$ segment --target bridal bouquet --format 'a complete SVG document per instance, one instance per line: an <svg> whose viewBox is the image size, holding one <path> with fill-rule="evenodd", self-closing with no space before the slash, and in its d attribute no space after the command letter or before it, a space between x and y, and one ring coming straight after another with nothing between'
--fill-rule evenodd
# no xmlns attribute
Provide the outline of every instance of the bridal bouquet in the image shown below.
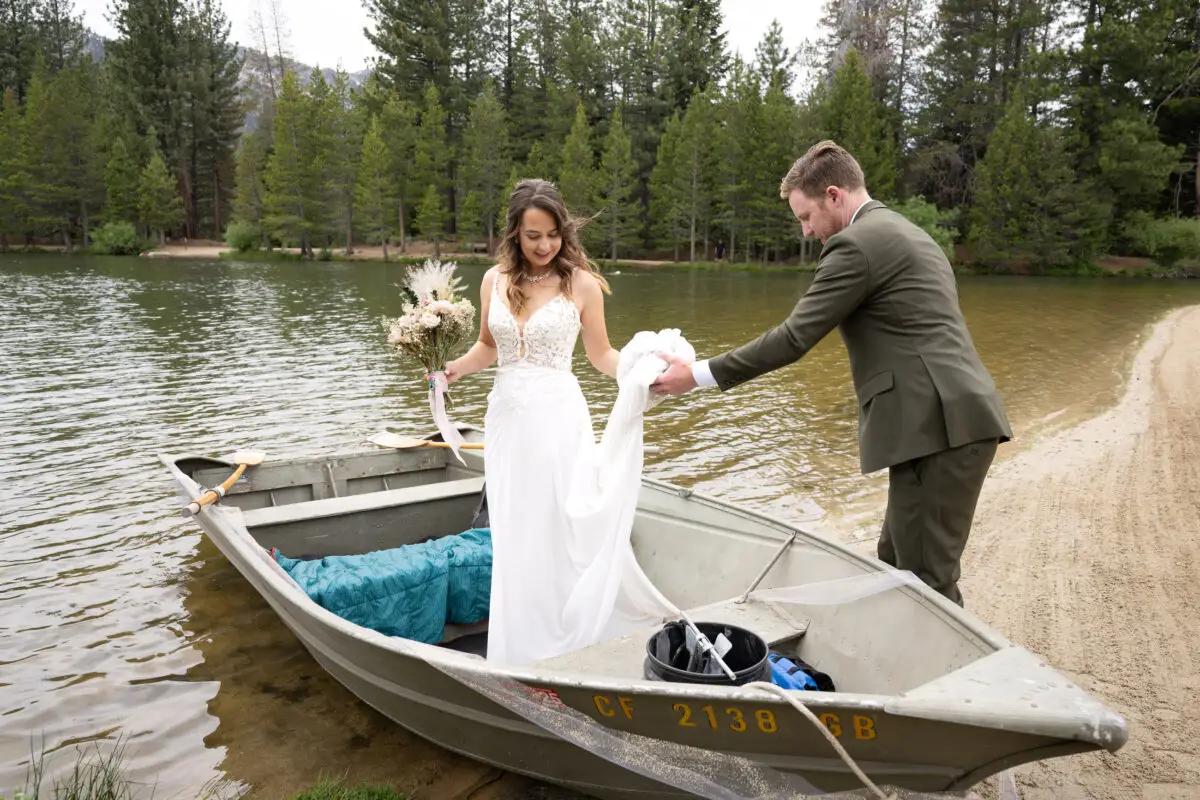
<svg viewBox="0 0 1200 800"><path fill-rule="evenodd" d="M401 317L383 319L388 343L402 354L416 360L430 374L442 371L453 352L472 336L475 308L471 301L462 296L462 282L454 274L456 266L453 262L442 263L436 260L428 260L421 266L410 270L400 291L404 301Z"/></svg>
<svg viewBox="0 0 1200 800"><path fill-rule="evenodd" d="M382 323L387 335L387 343L401 354L418 362L429 377L431 411L444 438L456 452L462 438L446 417L444 402L449 398L444 370L453 353L469 340L473 332L475 308L471 301L462 295L463 287L460 279L455 276L456 263L430 259L419 267L410 269L400 289L404 302L401 316L394 318L383 317Z"/></svg>

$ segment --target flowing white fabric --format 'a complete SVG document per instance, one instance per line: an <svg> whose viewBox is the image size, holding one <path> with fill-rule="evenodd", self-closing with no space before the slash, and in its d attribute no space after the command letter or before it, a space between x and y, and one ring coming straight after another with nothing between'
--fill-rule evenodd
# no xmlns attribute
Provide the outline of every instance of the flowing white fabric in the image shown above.
<svg viewBox="0 0 1200 800"><path fill-rule="evenodd" d="M448 382L444 371L436 371L429 378L429 395L430 409L436 425L444 440L449 446L460 463L465 464L459 449L464 442L462 435L449 419L445 406L445 396L448 386Z"/></svg>
<svg viewBox="0 0 1200 800"><path fill-rule="evenodd" d="M643 469L643 413L663 399L650 393L649 384L668 366L655 352L668 352L690 361L696 355L677 330L639 333L622 351L618 371L619 393L600 442L595 440L587 404L571 368L571 357L581 325L576 305L561 295L533 312L523 329L506 305L498 277L486 322L498 348L498 367L485 418L485 470L493 552L491 602L487 659L493 663L518 666L561 654L675 616L675 607L655 588L636 562L630 540Z"/></svg>

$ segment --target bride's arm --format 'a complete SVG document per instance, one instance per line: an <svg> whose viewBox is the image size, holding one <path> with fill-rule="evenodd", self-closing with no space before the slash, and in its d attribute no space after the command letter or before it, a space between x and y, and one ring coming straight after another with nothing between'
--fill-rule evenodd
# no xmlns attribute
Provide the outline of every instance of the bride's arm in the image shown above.
<svg viewBox="0 0 1200 800"><path fill-rule="evenodd" d="M591 274L581 270L575 279L576 283L573 289L579 295L581 302L582 337L588 359L597 370L615 379L620 356L619 352L610 345L606 329L603 292L599 284Z"/></svg>
<svg viewBox="0 0 1200 800"><path fill-rule="evenodd" d="M490 301L495 271L494 267L487 271L482 279L480 291L479 337L465 355L446 364L447 383L452 383L463 377L487 368L497 359L497 348L487 324Z"/></svg>

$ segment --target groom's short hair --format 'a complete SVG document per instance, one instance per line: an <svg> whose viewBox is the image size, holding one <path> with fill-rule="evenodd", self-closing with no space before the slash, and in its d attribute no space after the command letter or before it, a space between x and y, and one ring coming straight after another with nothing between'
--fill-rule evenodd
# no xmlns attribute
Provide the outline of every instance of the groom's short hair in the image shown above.
<svg viewBox="0 0 1200 800"><path fill-rule="evenodd" d="M851 191L864 188L865 180L861 166L849 152L831 140L824 140L812 146L803 156L796 160L781 182L780 197L786 200L794 189L812 198L822 198L828 186L836 186Z"/></svg>

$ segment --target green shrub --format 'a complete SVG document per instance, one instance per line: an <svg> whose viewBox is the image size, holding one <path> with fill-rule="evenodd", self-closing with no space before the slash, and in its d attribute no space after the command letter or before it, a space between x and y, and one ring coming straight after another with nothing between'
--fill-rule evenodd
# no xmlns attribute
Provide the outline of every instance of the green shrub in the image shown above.
<svg viewBox="0 0 1200 800"><path fill-rule="evenodd" d="M911 222L926 231L942 249L950 261L954 261L954 236L955 212L940 211L935 205L928 202L921 197L916 196L899 203L888 203L890 208L905 217Z"/></svg>
<svg viewBox="0 0 1200 800"><path fill-rule="evenodd" d="M105 255L137 255L146 248L146 243L138 234L134 226L127 222L111 222L104 225L92 233L92 249L95 253Z"/></svg>
<svg viewBox="0 0 1200 800"><path fill-rule="evenodd" d="M1156 218L1145 212L1135 212L1125 222L1122 232L1136 254L1150 257L1160 266L1171 267L1182 261L1200 260L1200 220L1180 217L1168 218Z"/></svg>
<svg viewBox="0 0 1200 800"><path fill-rule="evenodd" d="M235 220L228 225L225 234L225 241L228 246L239 252L247 252L258 249L261 239L261 231L254 223L243 220Z"/></svg>

